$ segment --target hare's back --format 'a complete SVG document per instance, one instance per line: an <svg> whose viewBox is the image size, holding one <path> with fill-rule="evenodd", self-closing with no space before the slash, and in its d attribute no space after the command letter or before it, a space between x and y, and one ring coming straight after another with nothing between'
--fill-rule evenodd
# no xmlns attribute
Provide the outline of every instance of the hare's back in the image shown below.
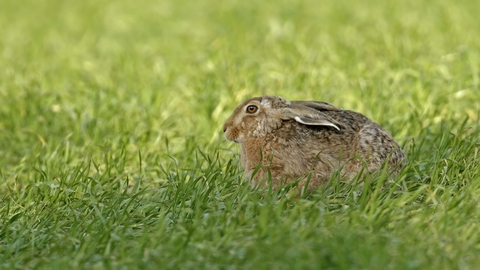
<svg viewBox="0 0 480 270"><path fill-rule="evenodd" d="M383 148L390 145L396 147L397 145L395 141L391 135L384 129L378 124L374 122L365 116L359 113L352 111L344 110L340 112L336 112L330 113L329 111L329 116L339 123L341 131L342 129L346 132L353 132L361 143L365 144L365 147L372 148L372 146Z"/></svg>
<svg viewBox="0 0 480 270"><path fill-rule="evenodd" d="M323 112L333 119L338 125L341 130L348 132L357 132L361 130L364 126L373 123L370 119L363 115L359 113L353 111L347 110L343 110L339 111L329 111Z"/></svg>

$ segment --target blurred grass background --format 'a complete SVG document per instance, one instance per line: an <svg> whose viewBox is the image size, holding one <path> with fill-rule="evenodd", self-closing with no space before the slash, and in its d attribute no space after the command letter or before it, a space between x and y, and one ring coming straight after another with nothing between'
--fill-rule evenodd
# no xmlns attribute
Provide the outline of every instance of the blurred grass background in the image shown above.
<svg viewBox="0 0 480 270"><path fill-rule="evenodd" d="M265 94L281 95L287 98L320 100L363 113L385 127L405 146L411 160L403 181L430 181L444 190L441 161L458 167L448 180L459 187L469 179L478 181L478 125L480 106L479 76L480 56L479 2L470 0L406 1L287 0L277 1L164 1L142 0L63 1L57 0L11 1L0 1L0 173L3 210L2 230L4 250L3 266L23 268L38 265L72 265L88 262L101 268L143 267L133 261L119 259L121 252L114 249L98 251L98 243L85 241L76 232L69 236L76 239L71 250L59 243L57 252L64 250L70 264L47 249L55 234L63 234L54 229L37 245L32 243L31 219L40 211L26 207L41 201L50 202L57 209L91 206L71 204L70 197L83 198L86 192L99 201L107 200L113 208L125 202L114 198L144 198L129 206L142 213L142 204L164 213L154 219L148 215L130 227L120 220L112 225L146 229L149 218L170 229L171 238L157 238L174 247L177 228L162 223L175 209L165 210L160 206L193 200L187 191L180 198L178 182L190 179L224 179L229 184L242 178L236 167L236 147L224 141L221 126L238 103L247 98ZM249 226L258 226L263 211L289 223L271 234L285 232L297 217L294 211L284 215L282 203L272 199L269 210L258 208L262 197L241 184L237 194L230 185L215 192L235 215L243 215L233 202L242 198L255 205ZM379 258L381 270L395 257L391 269L441 266L444 261L419 260L411 264L399 254L407 249L396 248L393 238L379 234L372 239L383 239L396 254ZM344 258L319 257L327 268L348 268L353 265L373 269L372 253L386 247L376 241L371 250ZM453 269L471 263L480 246L477 222L464 230L471 235L469 259L447 252L459 247L445 242L449 264ZM321 243L306 237L310 233L326 242L333 236L313 230L323 223L319 218L302 237L306 245L331 255ZM347 246L368 243L370 230L354 230L332 237L341 237ZM148 253L147 243L153 234L140 234L143 240L132 240L133 236L123 232L119 239L134 241L139 248L138 261ZM419 235L436 216L419 216L422 224L408 241L413 253L425 251L415 247ZM304 267L321 264L302 248L298 254L292 251L293 263L305 262ZM281 247L270 255L273 268L282 268L281 258L290 258ZM334 216L326 229L349 226L338 221L359 213L336 214L333 210ZM421 194L415 192L384 207L390 210L408 196L424 199L435 193L436 187ZM260 250L259 243L240 233L226 241L243 239ZM188 269L202 263L195 257L177 263ZM61 225L58 230L69 231L74 224L67 213ZM209 193L199 199L205 206L224 209L211 200ZM317 217L318 208L305 201L305 215ZM288 240L273 237L268 247L290 244ZM109 233L94 225L84 228L84 232ZM341 254L346 248L339 243L326 245ZM66 190L73 192L63 203L57 201ZM478 189L470 187L471 193L461 195L473 200ZM447 234L455 235L456 225L446 225ZM83 258L78 247L93 248ZM358 217L348 220L357 226L365 221ZM249 266L246 261L239 260L232 268ZM179 251L171 251L171 256L190 258ZM407 231L391 230L399 237L408 235ZM402 221L408 223L410 212L405 211ZM37 220L53 220L50 216L39 215ZM267 262L264 256L249 262ZM107 193L94 193L93 185ZM479 209L473 201L466 209ZM80 220L88 211L78 210ZM164 182L170 183L169 189L162 189ZM325 199L325 205L339 202ZM214 225L221 222L212 215ZM215 268L222 264L202 265ZM41 222L41 228L52 228ZM447 213L440 220L448 220Z"/></svg>

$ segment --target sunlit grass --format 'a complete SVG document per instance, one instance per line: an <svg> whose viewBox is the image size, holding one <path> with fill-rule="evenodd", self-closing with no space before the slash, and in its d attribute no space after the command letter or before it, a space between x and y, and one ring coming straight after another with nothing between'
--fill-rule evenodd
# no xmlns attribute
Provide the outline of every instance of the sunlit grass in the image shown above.
<svg viewBox="0 0 480 270"><path fill-rule="evenodd" d="M0 11L0 205L0 269L76 269L200 269L473 269L480 264L480 152L480 92L479 88L480 44L478 17L480 5L474 1L361 1L216 1L41 1L3 2ZM322 100L363 113L389 130L407 152L408 166L392 181L376 175L363 183L331 182L316 192L299 198L290 196L289 189L278 191L252 189L239 168L238 146L224 140L221 127L232 110L245 98L271 93L289 98Z"/></svg>

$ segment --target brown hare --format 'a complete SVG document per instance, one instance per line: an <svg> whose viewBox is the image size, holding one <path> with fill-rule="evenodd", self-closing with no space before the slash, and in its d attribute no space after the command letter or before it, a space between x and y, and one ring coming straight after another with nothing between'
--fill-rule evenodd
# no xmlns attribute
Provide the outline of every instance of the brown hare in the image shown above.
<svg viewBox="0 0 480 270"><path fill-rule="evenodd" d="M383 164L386 164L389 172L394 175L405 166L405 157L398 143L381 127L363 115L354 111L344 110L326 102L308 101L292 101L276 96L263 96L249 99L238 106L226 122L223 129L226 139L241 144L241 165L245 170L247 177L252 178L254 185L265 187L269 182L270 176L273 189L278 189L289 183L299 180L299 187L303 188L309 179L307 187L310 191L329 181L336 172L343 179L352 179L361 172L373 172L381 169Z"/></svg>

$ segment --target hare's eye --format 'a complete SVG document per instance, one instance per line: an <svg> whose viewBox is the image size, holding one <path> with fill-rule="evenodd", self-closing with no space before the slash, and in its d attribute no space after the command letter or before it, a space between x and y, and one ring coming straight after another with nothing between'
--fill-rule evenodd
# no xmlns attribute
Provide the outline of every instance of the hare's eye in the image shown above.
<svg viewBox="0 0 480 270"><path fill-rule="evenodd" d="M257 112L258 108L257 106L253 105L249 105L248 107L247 105L246 112L249 113L253 113Z"/></svg>

